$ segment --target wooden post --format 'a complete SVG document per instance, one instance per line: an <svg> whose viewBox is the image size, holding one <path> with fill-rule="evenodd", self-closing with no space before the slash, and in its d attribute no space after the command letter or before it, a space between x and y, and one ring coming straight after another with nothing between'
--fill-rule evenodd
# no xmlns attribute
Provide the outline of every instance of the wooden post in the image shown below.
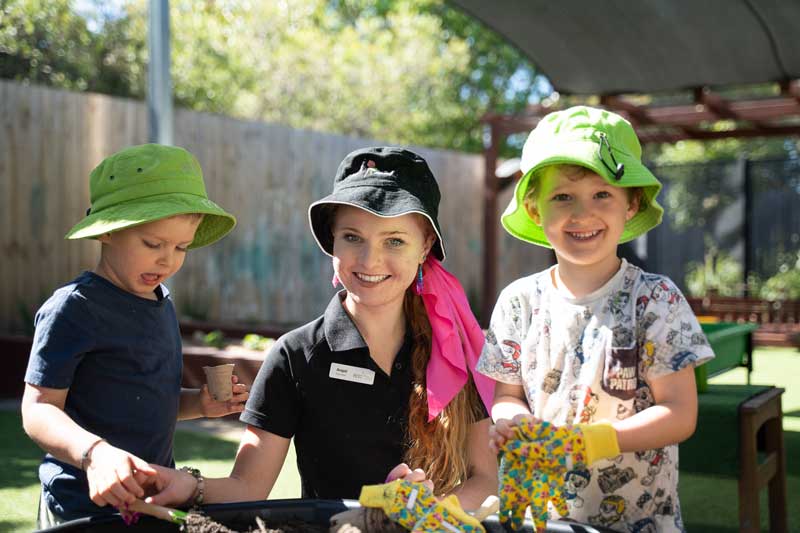
<svg viewBox="0 0 800 533"><path fill-rule="evenodd" d="M748 276L754 269L753 260L754 252L753 254L752 224L754 217L754 205L752 175L752 165L748 159L741 159L741 170L743 174L744 210L744 218L742 226L742 230L744 245L743 269L744 285L744 297L751 297L750 288L748 282Z"/></svg>

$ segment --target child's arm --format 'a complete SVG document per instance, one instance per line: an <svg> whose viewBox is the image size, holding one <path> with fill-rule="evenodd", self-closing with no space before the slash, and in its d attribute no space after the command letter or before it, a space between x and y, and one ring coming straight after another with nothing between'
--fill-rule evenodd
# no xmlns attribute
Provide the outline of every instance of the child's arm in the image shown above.
<svg viewBox="0 0 800 533"><path fill-rule="evenodd" d="M497 455L504 443L509 439L514 438L515 434L513 427L518 424L520 420L527 418L533 418L522 386L500 382L496 382L494 398L492 409L492 418L495 423L489 427L489 449Z"/></svg>
<svg viewBox="0 0 800 533"><path fill-rule="evenodd" d="M144 496L144 487L155 482L156 471L141 459L111 445L100 437L87 431L73 421L64 411L68 389L56 389L26 384L22 401L23 426L27 434L44 450L60 460L82 469L86 469L90 498L98 506L110 505L120 507Z"/></svg>
<svg viewBox="0 0 800 533"><path fill-rule="evenodd" d="M210 395L207 384L200 389L181 388L180 402L178 414L178 420L183 420L207 417L219 417L234 413L242 412L246 401L249 396L249 390L247 386L238 382L238 376L232 375L232 384L233 397L226 401L216 401Z"/></svg>
<svg viewBox="0 0 800 533"><path fill-rule="evenodd" d="M203 503L213 503L260 500L268 498L285 460L291 439L248 425L242 437L230 477L204 480ZM197 480L186 472L153 465L158 470L162 491L146 500L150 503L161 505L181 505L196 496Z"/></svg>
<svg viewBox="0 0 800 533"><path fill-rule="evenodd" d="M523 387L520 385L497 382L495 386L494 402L492 408L492 419L498 422L502 419L511 420L517 415L530 415L531 413L524 391Z"/></svg>
<svg viewBox="0 0 800 533"><path fill-rule="evenodd" d="M612 424L617 434L618 443L621 451L626 452L654 449L682 442L694 433L697 417L697 397L693 366L689 365L681 370L662 376L649 383L654 397L655 404L626 419L617 421Z"/></svg>

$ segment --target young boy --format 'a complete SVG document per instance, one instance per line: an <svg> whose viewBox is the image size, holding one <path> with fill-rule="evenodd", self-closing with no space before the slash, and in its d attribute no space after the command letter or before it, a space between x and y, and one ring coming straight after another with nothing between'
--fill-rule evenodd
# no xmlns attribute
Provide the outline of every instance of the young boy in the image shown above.
<svg viewBox="0 0 800 533"><path fill-rule="evenodd" d="M662 185L641 162L641 146L630 124L615 113L579 106L547 115L526 140L522 156L523 176L501 221L505 229L517 238L555 250L557 265L537 274L517 280L501 291L477 370L497 380L492 416L496 424L490 432L490 447L504 453L501 480L501 516L519 526L528 503L539 526L549 517L563 517L623 531L683 531L677 489L678 443L694 433L697 405L693 368L714 356L706 338L678 288L666 277L647 273L617 257L617 245L634 239L660 223L663 211L655 199ZM547 507L551 500L559 511Z"/></svg>
<svg viewBox="0 0 800 533"><path fill-rule="evenodd" d="M181 389L182 349L176 313L163 283L181 268L188 248L203 247L223 237L234 227L236 219L207 198L201 168L192 154L180 148L149 144L128 148L109 157L93 170L90 179L91 206L86 217L68 232L68 239L95 238L101 243L101 256L94 271L84 273L54 293L37 312L35 337L26 374L22 408L24 430L47 454L38 471L43 489L39 512L39 528L80 517L112 512L142 497L157 477L148 463L173 466L173 436L176 420L240 412L247 397L246 386L235 383L233 400L216 403L204 389Z"/></svg>

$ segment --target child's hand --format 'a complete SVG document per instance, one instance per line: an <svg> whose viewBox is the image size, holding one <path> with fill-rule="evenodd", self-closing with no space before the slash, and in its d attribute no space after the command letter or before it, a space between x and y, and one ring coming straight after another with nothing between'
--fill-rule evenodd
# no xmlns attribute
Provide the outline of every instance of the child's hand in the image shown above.
<svg viewBox="0 0 800 533"><path fill-rule="evenodd" d="M201 406L203 417L219 417L234 413L242 412L245 404L249 396L249 388L247 385L238 383L238 376L234 375L231 378L233 395L231 399L226 401L218 401L213 399L208 390L208 386L204 384L201 390Z"/></svg>
<svg viewBox="0 0 800 533"><path fill-rule="evenodd" d="M489 433L489 448L497 455L503 446L508 440L516 437L515 427L521 424L530 423L534 423L539 420L531 414L517 414L512 420L506 419L498 419L494 425L490 426Z"/></svg>
<svg viewBox="0 0 800 533"><path fill-rule="evenodd" d="M167 506L178 506L183 504L193 497L198 483L197 479L186 471L174 469L153 464L151 467L157 472L158 482L157 486L158 492L146 498L145 501L152 504Z"/></svg>
<svg viewBox="0 0 800 533"><path fill-rule="evenodd" d="M102 441L93 448L86 471L89 487L89 497L98 506L110 505L121 508L137 499L145 496L146 490L150 490L158 483L156 471L146 462L136 456Z"/></svg>
<svg viewBox="0 0 800 533"><path fill-rule="evenodd" d="M420 482L433 492L434 488L433 481L427 478L425 471L419 468L413 470L405 463L400 463L390 471L384 483L388 483L397 479L402 479L411 482Z"/></svg>

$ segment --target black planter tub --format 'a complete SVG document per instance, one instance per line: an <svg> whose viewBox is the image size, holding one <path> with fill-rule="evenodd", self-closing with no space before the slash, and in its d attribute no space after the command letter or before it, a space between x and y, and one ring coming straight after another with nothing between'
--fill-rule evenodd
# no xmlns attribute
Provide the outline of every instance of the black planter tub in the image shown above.
<svg viewBox="0 0 800 533"><path fill-rule="evenodd" d="M332 515L360 507L356 500L327 500L285 499L203 505L201 510L214 520L230 528L240 531L247 531L255 527L255 518L259 517L275 524L292 520L299 520L311 524L327 526ZM105 516L78 519L48 529L40 530L41 533L65 533L69 532L102 533L171 532L179 531L178 525L146 516L141 516L136 524L127 526L118 514ZM549 521L546 529L547 533L614 533L613 530L571 522ZM482 522L488 533L505 533L513 530L502 527L497 516L493 514ZM531 533L535 531L531 522L527 520L522 531Z"/></svg>

